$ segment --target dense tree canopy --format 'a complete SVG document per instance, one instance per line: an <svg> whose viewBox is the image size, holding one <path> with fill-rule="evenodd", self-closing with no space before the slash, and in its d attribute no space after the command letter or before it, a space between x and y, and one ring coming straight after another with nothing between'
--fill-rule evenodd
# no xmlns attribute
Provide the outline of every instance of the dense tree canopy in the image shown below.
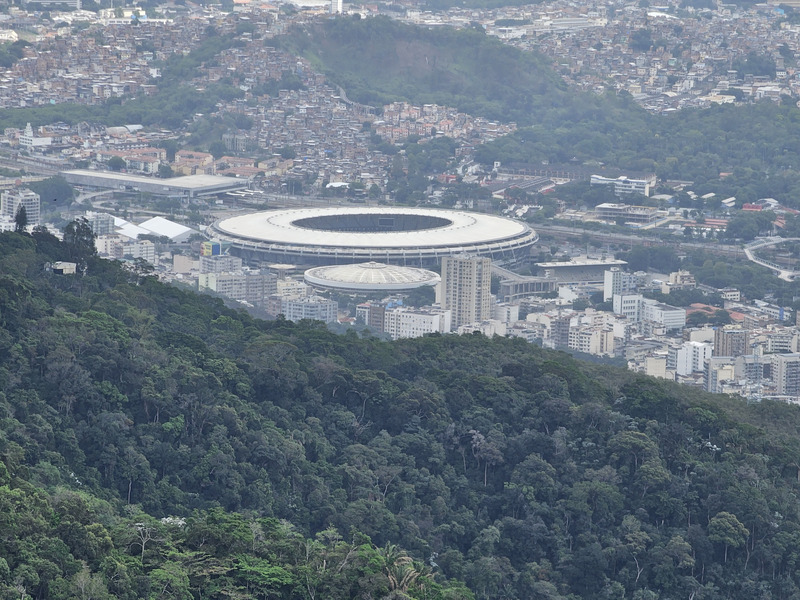
<svg viewBox="0 0 800 600"><path fill-rule="evenodd" d="M257 321L210 298L188 294L86 253L83 277L45 273L43 263L68 258L75 250L39 229L31 236L9 232L0 236L0 595L18 599L20 591L38 598L220 598L224 597L325 598L558 598L793 597L800 592L796 558L800 528L800 452L798 407L772 403L751 406L618 370L582 364L517 340L479 336L436 336L390 343L349 334L337 337L315 322Z"/></svg>

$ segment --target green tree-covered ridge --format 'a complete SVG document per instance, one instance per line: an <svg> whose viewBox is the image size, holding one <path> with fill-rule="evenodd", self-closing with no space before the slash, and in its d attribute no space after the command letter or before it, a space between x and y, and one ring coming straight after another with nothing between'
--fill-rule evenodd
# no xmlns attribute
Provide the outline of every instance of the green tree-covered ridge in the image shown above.
<svg viewBox="0 0 800 600"><path fill-rule="evenodd" d="M524 53L474 29L429 29L401 23L385 17L365 19L347 17L316 21L295 28L288 34L275 39L274 43L309 60L317 68L346 90L349 99L377 106L400 99L417 104L432 103L456 107L462 112L504 121L515 121L527 125L536 121L535 108L546 103L553 106L569 102L569 93L564 82L549 68L548 59L536 53Z"/></svg>
<svg viewBox="0 0 800 600"><path fill-rule="evenodd" d="M585 365L514 339L438 336L390 343L331 334L318 323L263 322L229 310L216 300L179 291L93 256L76 235L63 244L39 230L32 236L10 233L0 235L0 519L0 580L3 597L19 597L21 587L38 598L84 597L85 589L124 598L286 597L295 598L466 597L471 593L451 582L462 580L477 598L790 598L800 593L797 553L800 546L798 408L773 402L749 407L736 399L710 396L627 372ZM87 274L77 278L44 272L43 264L71 256L84 262Z"/></svg>

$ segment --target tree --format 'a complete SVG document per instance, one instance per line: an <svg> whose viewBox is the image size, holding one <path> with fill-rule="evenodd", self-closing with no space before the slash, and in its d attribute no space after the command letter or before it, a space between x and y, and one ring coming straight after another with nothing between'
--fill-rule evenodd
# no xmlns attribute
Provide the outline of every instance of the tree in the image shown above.
<svg viewBox="0 0 800 600"><path fill-rule="evenodd" d="M74 188L61 176L56 176L37 182L33 182L27 185L30 189L38 194L43 201L49 202L53 202L57 205L62 205L69 204L74 196Z"/></svg>
<svg viewBox="0 0 800 600"><path fill-rule="evenodd" d="M192 596L190 589L190 583L189 578L184 568L178 563L171 561L166 561L151 572L150 577L151 586L149 600L165 600L169 599L180 600L191 600Z"/></svg>
<svg viewBox="0 0 800 600"><path fill-rule="evenodd" d="M588 299L583 298L579 298L574 300L572 304L572 309L578 311L582 311L589 307L590 303Z"/></svg>
<svg viewBox="0 0 800 600"><path fill-rule="evenodd" d="M140 556L141 564L144 565L145 553L147 546L151 541L153 542L162 541L159 535L159 529L155 523L148 520L143 520L133 524L133 531L135 535L135 544L140 547Z"/></svg>
<svg viewBox="0 0 800 600"><path fill-rule="evenodd" d="M740 522L736 516L728 512L722 511L710 520L708 527L708 539L713 542L722 543L724 546L724 562L727 563L728 548L731 547L737 548L743 546L749 535L748 529Z"/></svg>
<svg viewBox="0 0 800 600"><path fill-rule="evenodd" d="M69 258L80 264L84 264L88 258L96 254L95 239L95 235L88 221L84 218L79 218L67 225L64 230L64 243L66 247Z"/></svg>
<svg viewBox="0 0 800 600"><path fill-rule="evenodd" d="M166 157L168 162L173 162L175 158L175 155L178 149L178 144L177 140L173 139L166 139L168 140L163 140L158 143L157 146L166 150Z"/></svg>
<svg viewBox="0 0 800 600"><path fill-rule="evenodd" d="M641 29L633 32L630 39L629 45L633 50L641 52L646 52L652 47L653 43L651 31L648 29Z"/></svg>
<svg viewBox="0 0 800 600"><path fill-rule="evenodd" d="M126 163L122 158L117 156L113 156L106 163L109 168L113 171L120 171L126 168Z"/></svg>
<svg viewBox="0 0 800 600"><path fill-rule="evenodd" d="M714 325L725 325L731 323L730 313L723 309L719 309L715 311L713 316L710 321Z"/></svg>
<svg viewBox="0 0 800 600"><path fill-rule="evenodd" d="M28 222L27 212L23 204L20 204L17 209L14 219L15 223L15 232L20 233L24 233L27 226Z"/></svg>
<svg viewBox="0 0 800 600"><path fill-rule="evenodd" d="M296 158L296 152L293 147L287 145L287 146L282 147L279 151L280 156L285 160L292 159Z"/></svg>
<svg viewBox="0 0 800 600"><path fill-rule="evenodd" d="M215 160L217 160L226 154L227 150L225 145L222 141L218 140L213 142L209 145L209 152L211 153Z"/></svg>
<svg viewBox="0 0 800 600"><path fill-rule="evenodd" d="M295 178L291 178L286 181L286 187L288 195L299 195L303 194L303 184L302 180Z"/></svg>
<svg viewBox="0 0 800 600"><path fill-rule="evenodd" d="M380 554L384 562L384 572L389 581L389 588L398 592L404 597L409 588L419 576L419 572L414 568L412 559L402 550L393 544L387 543L385 547L381 549Z"/></svg>
<svg viewBox="0 0 800 600"><path fill-rule="evenodd" d="M169 165L165 164L160 164L158 170L158 177L163 178L170 178L174 176L173 169Z"/></svg>
<svg viewBox="0 0 800 600"><path fill-rule="evenodd" d="M109 597L108 591L102 577L98 574L92 574L85 564L80 572L76 574L72 581L73 592L78 599L83 600L103 600Z"/></svg>

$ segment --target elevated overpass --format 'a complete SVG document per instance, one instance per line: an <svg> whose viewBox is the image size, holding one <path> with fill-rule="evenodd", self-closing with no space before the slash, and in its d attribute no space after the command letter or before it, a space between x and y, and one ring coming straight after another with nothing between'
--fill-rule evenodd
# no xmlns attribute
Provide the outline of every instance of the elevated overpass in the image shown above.
<svg viewBox="0 0 800 600"><path fill-rule="evenodd" d="M787 242L796 241L800 241L800 238L785 238L772 236L765 238L759 238L750 243L745 246L745 255L750 261L773 270L779 278L785 281L794 281L795 277L800 276L800 271L796 270L787 269L783 266L755 255L754 251L763 248L778 245Z"/></svg>

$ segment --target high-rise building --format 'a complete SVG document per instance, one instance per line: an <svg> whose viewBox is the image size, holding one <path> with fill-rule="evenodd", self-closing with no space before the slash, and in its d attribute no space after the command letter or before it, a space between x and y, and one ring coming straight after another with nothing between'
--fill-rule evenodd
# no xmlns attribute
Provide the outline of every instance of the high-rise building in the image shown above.
<svg viewBox="0 0 800 600"><path fill-rule="evenodd" d="M736 380L735 365L735 359L728 356L713 356L705 360L704 387L706 391L713 393L723 393L726 383Z"/></svg>
<svg viewBox="0 0 800 600"><path fill-rule="evenodd" d="M729 356L734 357L750 353L749 334L748 330L735 327L726 326L715 330L713 356Z"/></svg>
<svg viewBox="0 0 800 600"><path fill-rule="evenodd" d="M773 355L772 371L774 384L779 395L793 397L800 397L800 354L797 353Z"/></svg>
<svg viewBox="0 0 800 600"><path fill-rule="evenodd" d="M3 192L0 196L0 215L14 219L20 206L24 207L26 214L28 226L35 226L40 224L40 199L39 195L28 189L20 188L16 188Z"/></svg>
<svg viewBox="0 0 800 600"><path fill-rule="evenodd" d="M106 213L102 213L87 211L85 217L92 229L95 236L110 235L114 233L115 227L115 220L113 215Z"/></svg>
<svg viewBox="0 0 800 600"><path fill-rule="evenodd" d="M604 272L604 279L603 294L604 302L612 301L614 295L619 295L628 294L636 291L638 287L644 284L646 280L646 274L641 272L633 273L626 273L616 266Z"/></svg>
<svg viewBox="0 0 800 600"><path fill-rule="evenodd" d="M712 344L694 341L688 341L677 347L670 348L668 352L668 368L675 370L678 375L690 375L695 372L701 372L705 370L706 359L711 358L712 354Z"/></svg>
<svg viewBox="0 0 800 600"><path fill-rule="evenodd" d="M331 0L330 5L330 14L341 14L343 11L343 4L342 0Z"/></svg>
<svg viewBox="0 0 800 600"><path fill-rule="evenodd" d="M473 256L457 256L442 258L441 284L442 288L441 307L452 312L452 326L455 330L462 325L483 321L491 318L491 262L489 258Z"/></svg>

